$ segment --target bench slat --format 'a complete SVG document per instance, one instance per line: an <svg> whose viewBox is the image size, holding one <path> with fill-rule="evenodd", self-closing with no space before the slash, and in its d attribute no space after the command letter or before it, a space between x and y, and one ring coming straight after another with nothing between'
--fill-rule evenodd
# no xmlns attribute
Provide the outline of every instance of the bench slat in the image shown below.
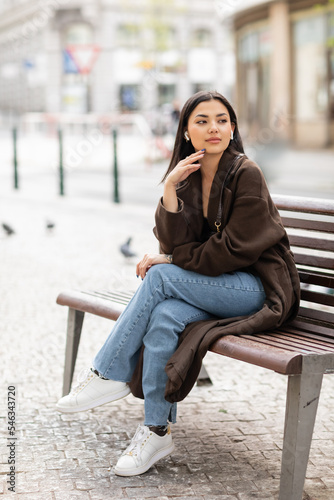
<svg viewBox="0 0 334 500"><path fill-rule="evenodd" d="M254 337L248 338L245 336L237 336L227 335L219 339L210 347L210 351L259 366L270 369L282 374L301 374L302 356L300 353L292 352L276 347L266 345L254 339Z"/></svg>
<svg viewBox="0 0 334 500"><path fill-rule="evenodd" d="M285 228L302 229L310 231L314 231L328 233L334 233L334 222L320 221L306 219L302 219L286 216L288 215L282 215L281 217L283 224Z"/></svg>
<svg viewBox="0 0 334 500"><path fill-rule="evenodd" d="M311 284L321 286L328 288L334 288L334 274L327 274L323 272L312 271L302 268L298 268L299 277L301 282L307 284Z"/></svg>
<svg viewBox="0 0 334 500"><path fill-rule="evenodd" d="M281 333L276 336L276 338L274 334L265 334L263 335L259 334L255 336L246 336L250 340L256 338L257 341L272 347L278 347L285 350L304 354L309 353L314 353L316 348L310 348L306 341L303 343L294 342L292 339L287 338ZM321 351L324 353L325 351Z"/></svg>
<svg viewBox="0 0 334 500"><path fill-rule="evenodd" d="M326 327L311 323L304 322L297 319L289 323L285 328L289 329L295 327L300 331L304 332L308 334L312 334L315 333L321 335L321 337L330 338L334 338L334 330L331 328Z"/></svg>
<svg viewBox="0 0 334 500"><path fill-rule="evenodd" d="M314 198L298 198L291 196L273 194L272 198L278 210L286 210L294 212L310 213L322 215L334 215L334 202L333 200Z"/></svg>
<svg viewBox="0 0 334 500"><path fill-rule="evenodd" d="M83 291L85 292L80 292L92 296L97 297L114 302L116 302L122 304L128 304L132 297L134 292L119 292L99 291Z"/></svg>
<svg viewBox="0 0 334 500"><path fill-rule="evenodd" d="M311 291L306 289L301 289L301 298L302 300L314 303L321 304L329 306L334 306L334 295L332 295L315 291Z"/></svg>
<svg viewBox="0 0 334 500"><path fill-rule="evenodd" d="M328 338L328 336L325 340L324 337L320 335L314 334L307 332L301 331L299 330L287 329L285 333L297 339L309 339L316 343L317 344L322 345L326 345L329 350L333 350L334 353L334 337L332 338Z"/></svg>
<svg viewBox="0 0 334 500"><path fill-rule="evenodd" d="M316 321L320 322L321 324L331 326L329 325L334 325L334 314L326 311L307 308L303 306L302 305L299 309L298 313L298 317L302 319L305 318Z"/></svg>
<svg viewBox="0 0 334 500"><path fill-rule="evenodd" d="M304 236L294 235L289 235L289 239L291 246L301 247L311 249L315 249L325 251L329 251L334 252L334 240L329 240L321 238L316 238Z"/></svg>
<svg viewBox="0 0 334 500"><path fill-rule="evenodd" d="M70 291L60 293L57 299L57 304L61 305L65 305L73 309L97 315L115 321L119 316L126 306L126 304L116 303L106 300L89 293L70 290Z"/></svg>
<svg viewBox="0 0 334 500"><path fill-rule="evenodd" d="M308 255L294 252L294 255L296 263L313 267L315 267L327 269L334 270L334 258L318 256Z"/></svg>
<svg viewBox="0 0 334 500"><path fill-rule="evenodd" d="M327 336L325 337L324 335L318 334L314 331L306 331L297 327L295 329L292 327L288 328L285 328L283 332L294 337L299 338L312 339L316 342L318 341L322 343L323 344L330 345L334 346L334 334L331 336ZM281 332L281 329L277 331Z"/></svg>
<svg viewBox="0 0 334 500"><path fill-rule="evenodd" d="M333 346L329 344L325 345L324 341L322 344L316 342L306 337L300 337L286 334L288 332L280 332L276 333L274 332L269 335L256 335L256 338L259 338L271 341L272 345L276 345L277 344L291 348L299 352L301 348L305 352L317 352L321 353L326 352L334 352Z"/></svg>

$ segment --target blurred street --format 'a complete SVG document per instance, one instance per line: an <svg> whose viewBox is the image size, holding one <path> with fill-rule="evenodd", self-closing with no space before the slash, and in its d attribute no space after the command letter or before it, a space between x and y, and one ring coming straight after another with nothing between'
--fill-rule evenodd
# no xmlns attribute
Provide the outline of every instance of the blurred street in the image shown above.
<svg viewBox="0 0 334 500"><path fill-rule="evenodd" d="M260 145L245 152L262 168L272 193L286 194L300 196L332 198L334 194L334 149L309 150L287 149L273 149L269 146ZM114 198L113 147L111 136L104 135L95 146L83 135L65 135L63 158L64 158L64 186L65 196L72 199L96 200L112 202ZM154 141L148 141L136 133L123 133L119 135L117 143L120 202L145 204L154 207L162 191L161 179L169 164ZM41 134L26 134L18 138L18 173L20 190L27 195L33 192L34 196L42 200L59 194L59 175L58 144L56 136L48 137ZM4 194L14 186L13 147L11 135L7 133L0 137L2 163L0 170L0 193ZM168 146L172 146L172 139L168 137L164 140Z"/></svg>
<svg viewBox="0 0 334 500"><path fill-rule="evenodd" d="M172 428L176 449L169 458L160 462L146 474L131 478L121 478L114 475L112 467L143 418L143 403L130 395L122 401L73 415L63 415L55 411L55 403L61 395L67 311L55 303L58 292L66 288L89 289L135 289L139 283L135 276L136 258L125 260L118 248L129 236L133 237L133 250L140 256L145 252L157 252L157 244L152 232L155 205L162 191L159 181L166 167L166 161L147 168L142 161L130 162L124 147L120 148L120 191L122 204L112 203L111 174L107 169L72 169L66 177L66 197L57 195L57 176L53 169L43 169L43 157L47 152L41 143L38 150L39 166L25 166L21 156L21 188L17 191L12 190L11 165L3 162L0 177L0 220L9 224L15 232L11 237L1 232L1 291L0 316L2 321L1 404L5 404L8 385L14 385L17 391L17 489L14 495L7 488L8 458L5 407L1 408L1 495L28 500L95 500L132 498L137 500L150 498L188 500L277 500L284 416L286 378L263 369L208 353L206 365L213 382L212 386L195 387L187 399L179 404L178 421ZM334 496L333 465L334 442L333 377L326 375L320 400L305 488L305 500L332 500ZM277 160L281 168L270 175L272 189L277 193L333 197L332 152L303 152L291 151ZM111 329L111 321L86 315L75 374L87 366ZM46 228L47 220L55 224L53 229Z"/></svg>

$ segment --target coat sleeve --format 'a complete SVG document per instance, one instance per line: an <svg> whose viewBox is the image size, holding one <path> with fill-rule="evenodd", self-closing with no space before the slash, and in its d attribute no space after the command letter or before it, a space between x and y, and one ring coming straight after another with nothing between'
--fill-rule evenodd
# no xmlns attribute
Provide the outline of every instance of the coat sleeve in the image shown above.
<svg viewBox="0 0 334 500"><path fill-rule="evenodd" d="M160 252L168 254L172 254L175 247L190 242L196 241L196 236L193 229L194 225L190 222L189 218L193 218L190 214L186 215L186 211L184 205L184 201L178 197L178 211L174 213L167 210L163 205L161 197L155 215L155 222L156 224L153 230L154 234L159 241L160 247Z"/></svg>
<svg viewBox="0 0 334 500"><path fill-rule="evenodd" d="M216 276L225 273L248 267L254 264L265 250L277 244L285 235L285 231L278 213L271 199L261 171L256 167L243 170L238 181L230 217L222 232L215 234L203 243L193 241L175 247L173 251L173 262L181 268L212 276Z"/></svg>

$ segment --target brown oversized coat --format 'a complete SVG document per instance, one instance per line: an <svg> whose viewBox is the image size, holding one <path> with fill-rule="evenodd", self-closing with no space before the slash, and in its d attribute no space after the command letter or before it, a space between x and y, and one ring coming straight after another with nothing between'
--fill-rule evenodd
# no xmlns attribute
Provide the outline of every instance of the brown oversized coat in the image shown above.
<svg viewBox="0 0 334 500"><path fill-rule="evenodd" d="M188 325L180 337L179 347L168 362L165 369L168 376L165 397L170 402L180 401L188 394L196 380L201 366L202 359L213 342L224 335L250 334L274 328L295 317L298 309L300 293L298 275L286 233L279 214L270 196L263 174L259 167L245 156L235 163L236 154L226 149L221 159L211 189L208 208L208 222L211 230L216 232L215 223L219 206L219 200L222 196L222 219L221 232L214 234L207 239L203 239L203 218L201 175L198 170L176 188L180 207L177 213L168 212L160 201L156 211L156 223L154 233L159 241L161 252L173 255L173 263L179 267L207 275L214 276L239 270L246 270L260 277L266 293L266 300L263 307L260 311L248 316L198 321ZM140 362L130 385L133 395L142 397Z"/></svg>

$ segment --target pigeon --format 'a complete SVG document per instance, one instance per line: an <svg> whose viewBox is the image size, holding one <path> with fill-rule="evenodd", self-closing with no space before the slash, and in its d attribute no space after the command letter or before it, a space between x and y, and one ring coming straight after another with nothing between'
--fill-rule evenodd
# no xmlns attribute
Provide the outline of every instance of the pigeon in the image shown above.
<svg viewBox="0 0 334 500"><path fill-rule="evenodd" d="M127 241L119 247L121 252L126 258L135 257L137 254L132 251L130 247L130 246L132 239L130 236Z"/></svg>
<svg viewBox="0 0 334 500"><path fill-rule="evenodd" d="M10 236L13 234L15 234L15 232L13 228L7 224L6 223L2 223L2 226L7 235Z"/></svg>
<svg viewBox="0 0 334 500"><path fill-rule="evenodd" d="M46 229L48 232L52 232L52 231L55 227L55 223L49 220L47 220L46 223Z"/></svg>

